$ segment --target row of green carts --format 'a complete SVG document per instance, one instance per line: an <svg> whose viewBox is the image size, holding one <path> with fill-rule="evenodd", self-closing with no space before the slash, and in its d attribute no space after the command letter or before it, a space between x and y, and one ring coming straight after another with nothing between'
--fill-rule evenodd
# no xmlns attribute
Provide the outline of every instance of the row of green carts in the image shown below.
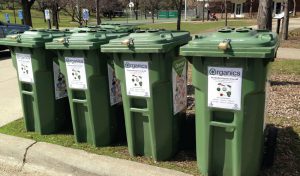
<svg viewBox="0 0 300 176"><path fill-rule="evenodd" d="M130 27L118 25L118 30L112 26L97 28L79 28L65 31L45 30L32 30L21 34L9 36L0 41L0 45L6 45L10 48L14 66L18 73L19 85L26 125L26 130L47 134L55 133L63 128L70 118L72 123L75 138L77 142L85 142L97 146L108 146L115 140L125 122L127 140L129 152L131 156L142 155L148 156L158 161L170 159L178 151L179 137L181 133L180 124L185 117L185 112L187 104L187 69L189 60L192 68L192 83L195 88L196 128L196 142L197 160L200 171L206 175L256 175L259 171L263 149L264 133L265 93L265 85L268 67L275 57L278 44L278 39L276 34L266 31L254 30L250 28L225 28L211 34L195 36L192 41L189 32L158 30L134 30Z"/></svg>

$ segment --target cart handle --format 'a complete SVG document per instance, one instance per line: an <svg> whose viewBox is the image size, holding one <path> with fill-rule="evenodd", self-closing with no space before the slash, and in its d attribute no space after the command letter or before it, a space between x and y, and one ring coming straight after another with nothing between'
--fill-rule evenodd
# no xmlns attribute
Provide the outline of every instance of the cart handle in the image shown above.
<svg viewBox="0 0 300 176"><path fill-rule="evenodd" d="M221 122L211 121L210 124L212 126L225 128L226 132L234 132L236 128L236 126L231 123L225 123Z"/></svg>

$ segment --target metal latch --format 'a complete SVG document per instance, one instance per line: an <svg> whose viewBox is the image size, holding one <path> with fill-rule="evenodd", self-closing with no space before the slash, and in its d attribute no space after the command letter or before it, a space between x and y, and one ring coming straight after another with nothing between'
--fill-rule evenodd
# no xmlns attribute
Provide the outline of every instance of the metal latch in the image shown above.
<svg viewBox="0 0 300 176"><path fill-rule="evenodd" d="M66 37L62 37L64 38L60 38L56 40L56 41L60 43L65 43L63 44L68 43L69 43L69 39Z"/></svg>
<svg viewBox="0 0 300 176"><path fill-rule="evenodd" d="M130 38L128 39L126 39L121 42L122 45L131 46L129 45L134 45L134 39Z"/></svg>
<svg viewBox="0 0 300 176"><path fill-rule="evenodd" d="M224 51L230 48L230 45L231 39L227 39L223 40L223 41L219 43L218 47L220 50L224 50Z"/></svg>

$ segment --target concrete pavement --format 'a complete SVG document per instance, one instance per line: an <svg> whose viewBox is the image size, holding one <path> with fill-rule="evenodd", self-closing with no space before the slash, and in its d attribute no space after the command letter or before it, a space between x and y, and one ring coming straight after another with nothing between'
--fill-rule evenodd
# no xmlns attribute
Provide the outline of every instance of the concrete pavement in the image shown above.
<svg viewBox="0 0 300 176"><path fill-rule="evenodd" d="M17 75L15 70L12 65L12 61L11 61L9 51L3 52L4 51L0 52L0 106L0 127L10 122L22 117L22 109L20 101L20 95L18 89Z"/></svg>
<svg viewBox="0 0 300 176"><path fill-rule="evenodd" d="M0 134L0 170L4 170L1 166L1 161L9 162L9 166L5 165L5 168L14 168L13 173L28 173L33 172L37 174L42 173L45 175L53 175L58 176L62 175L75 176L140 176L189 176L189 174L167 169L148 165L131 161L104 156L88 153L84 151L41 142L36 142L32 140L26 139Z"/></svg>
<svg viewBox="0 0 300 176"><path fill-rule="evenodd" d="M300 60L300 49L290 48L279 48L277 54L277 58L284 59L289 59Z"/></svg>

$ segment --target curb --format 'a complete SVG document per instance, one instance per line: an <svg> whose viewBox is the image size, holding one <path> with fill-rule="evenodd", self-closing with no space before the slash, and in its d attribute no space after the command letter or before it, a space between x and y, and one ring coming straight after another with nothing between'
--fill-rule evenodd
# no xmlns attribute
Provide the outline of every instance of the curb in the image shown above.
<svg viewBox="0 0 300 176"><path fill-rule="evenodd" d="M181 172L149 165L126 160L106 156L93 154L84 151L41 142L37 142L32 140L0 134L0 159L16 161L21 170L24 169L36 170L51 175L86 176L142 176L191 176Z"/></svg>

